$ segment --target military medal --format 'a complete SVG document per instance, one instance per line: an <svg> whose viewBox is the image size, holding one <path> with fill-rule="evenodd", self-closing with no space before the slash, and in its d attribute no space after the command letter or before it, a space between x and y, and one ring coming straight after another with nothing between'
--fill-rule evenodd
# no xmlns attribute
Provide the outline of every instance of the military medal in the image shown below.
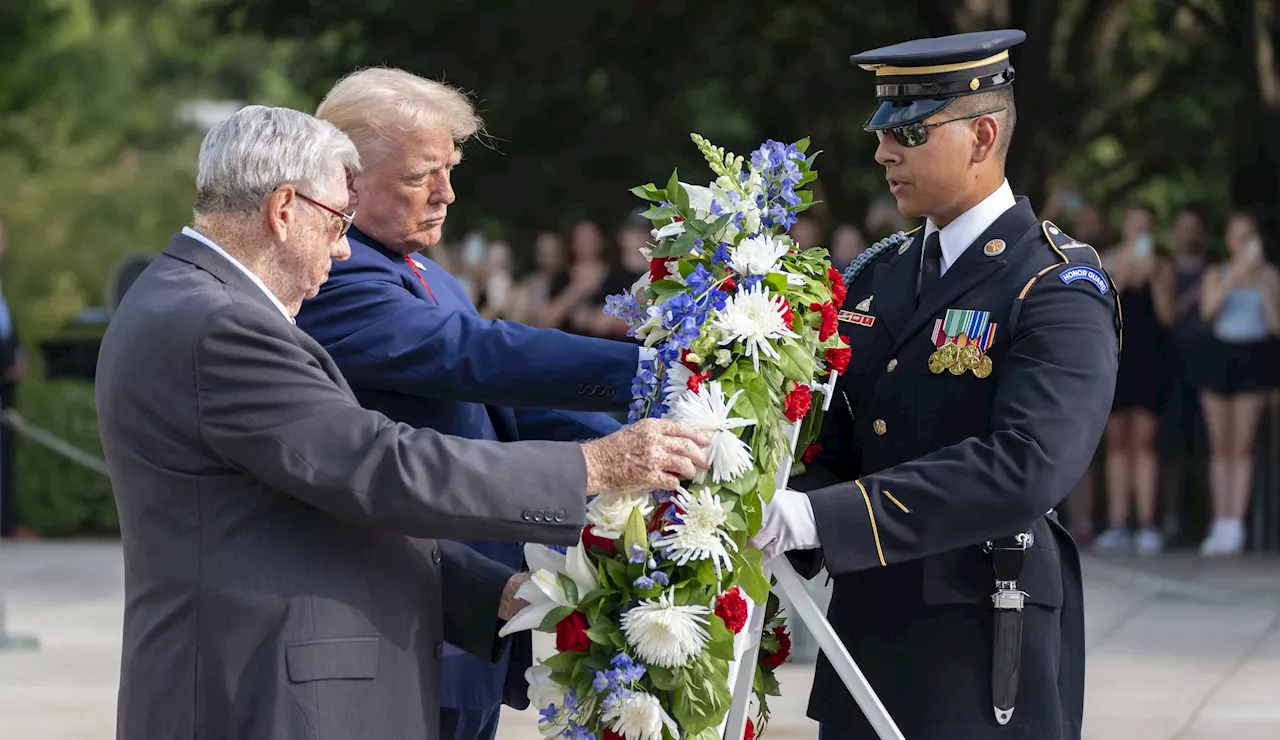
<svg viewBox="0 0 1280 740"><path fill-rule="evenodd" d="M976 377L983 378L989 376L992 370L992 363L986 352L993 342L998 325L990 321L990 312L949 309L944 317L936 321L931 337L936 349L928 359L929 370L934 374L939 374L946 370L955 375L961 375L967 371L972 371Z"/></svg>

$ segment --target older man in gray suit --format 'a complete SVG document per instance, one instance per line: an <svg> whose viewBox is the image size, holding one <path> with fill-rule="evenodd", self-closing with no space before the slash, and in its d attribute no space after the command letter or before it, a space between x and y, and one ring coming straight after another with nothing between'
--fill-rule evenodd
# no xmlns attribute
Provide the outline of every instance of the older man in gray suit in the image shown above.
<svg viewBox="0 0 1280 740"><path fill-rule="evenodd" d="M470 441L407 427L360 407L330 357L292 322L304 297L315 295L333 260L349 255L345 234L352 217L348 180L359 167L357 151L337 128L296 111L251 106L210 130L200 151L194 228L184 229L130 289L102 341L96 386L101 435L119 510L126 566L126 606L117 735L129 739L433 738L437 732L439 664L443 640L483 656L499 655L498 626L521 606L512 594L522 577L464 547L434 542L437 537L576 543L588 495L602 492L671 487L705 464L699 435L667 422L645 422L589 444Z"/></svg>

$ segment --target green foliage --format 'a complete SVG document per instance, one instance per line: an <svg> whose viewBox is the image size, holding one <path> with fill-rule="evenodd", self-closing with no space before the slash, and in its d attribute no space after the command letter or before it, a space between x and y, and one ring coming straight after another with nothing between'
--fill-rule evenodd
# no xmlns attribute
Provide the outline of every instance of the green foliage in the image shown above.
<svg viewBox="0 0 1280 740"><path fill-rule="evenodd" d="M115 535L118 530L117 512L109 481L98 473L69 462L58 454L32 441L18 437L16 453L17 467L16 476L17 502L24 524L47 536L95 535L102 536ZM45 382L36 380L23 383L19 389L18 407L29 422L56 435L88 454L101 456L92 385L78 381Z"/></svg>

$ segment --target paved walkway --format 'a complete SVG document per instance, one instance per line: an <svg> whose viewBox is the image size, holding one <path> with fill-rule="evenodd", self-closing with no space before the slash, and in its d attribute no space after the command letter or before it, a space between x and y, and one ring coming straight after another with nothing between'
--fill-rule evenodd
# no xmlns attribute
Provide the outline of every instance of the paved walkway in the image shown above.
<svg viewBox="0 0 1280 740"><path fill-rule="evenodd" d="M1280 737L1280 560L1259 558L1207 562L1184 554L1152 559L1091 559L1086 563L1089 657L1085 739L1091 740L1274 740ZM0 653L0 740L109 740L113 733L123 582L119 548L115 543L7 543L0 547L0 594L6 599L9 631L39 635L42 647L36 652ZM812 673L810 666L792 664L782 669L783 700L775 700L770 740L814 740L816 725L802 716ZM537 740L533 713L510 712L499 734L500 740Z"/></svg>

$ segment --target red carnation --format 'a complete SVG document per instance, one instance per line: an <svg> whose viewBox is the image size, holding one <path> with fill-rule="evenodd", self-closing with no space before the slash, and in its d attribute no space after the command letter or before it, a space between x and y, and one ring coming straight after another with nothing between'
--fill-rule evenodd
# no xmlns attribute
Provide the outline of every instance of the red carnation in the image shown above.
<svg viewBox="0 0 1280 740"><path fill-rule="evenodd" d="M846 345L828 349L825 351L824 358L831 370L844 374L851 357L851 349L847 344L847 338L841 337L842 342Z"/></svg>
<svg viewBox="0 0 1280 740"><path fill-rule="evenodd" d="M847 291L844 282L843 276L833 268L828 268L828 278L833 298L833 303L838 306L842 306L847 296Z"/></svg>
<svg viewBox="0 0 1280 740"><path fill-rule="evenodd" d="M740 594L740 589L735 587L718 598L714 613L722 619L729 630L735 634L739 633L746 623L748 614L747 604Z"/></svg>
<svg viewBox="0 0 1280 740"><path fill-rule="evenodd" d="M650 276L651 282L656 282L669 276L669 271L667 267L667 258L654 258L650 260Z"/></svg>
<svg viewBox="0 0 1280 740"><path fill-rule="evenodd" d="M721 285L721 290L728 292L736 292L737 288L736 282L732 276L728 276Z"/></svg>
<svg viewBox="0 0 1280 740"><path fill-rule="evenodd" d="M561 652L578 652L585 651L592 643L586 633L588 622L584 614L575 610L556 624L556 651Z"/></svg>
<svg viewBox="0 0 1280 740"><path fill-rule="evenodd" d="M603 740L626 740L623 736L616 732L611 729L606 728L603 735Z"/></svg>
<svg viewBox="0 0 1280 740"><path fill-rule="evenodd" d="M811 403L810 389L807 385L796 383L794 388L788 393L785 399L784 415L790 422L798 422L807 414Z"/></svg>
<svg viewBox="0 0 1280 740"><path fill-rule="evenodd" d="M794 330L794 318L795 320L794 312L789 302L784 301L785 309L783 316L784 323L789 330Z"/></svg>
<svg viewBox="0 0 1280 740"><path fill-rule="evenodd" d="M822 316L822 322L819 335L819 340L824 342L829 338L836 333L838 326L838 312L834 303L819 304L815 303L810 305L810 310L816 312L821 312Z"/></svg>
<svg viewBox="0 0 1280 740"><path fill-rule="evenodd" d="M774 628L773 633L777 637L779 644L778 650L771 654L761 657L760 662L764 666L775 670L783 664L789 657L791 650L791 638L783 625Z"/></svg>
<svg viewBox="0 0 1280 740"><path fill-rule="evenodd" d="M756 734L754 725L751 719L749 717L746 721L746 725L744 731L744 736L743 740L755 740Z"/></svg>
<svg viewBox="0 0 1280 740"><path fill-rule="evenodd" d="M821 444L811 444L806 448L801 457L801 461L804 463L810 463L825 449Z"/></svg>
<svg viewBox="0 0 1280 740"><path fill-rule="evenodd" d="M582 543L589 548L594 546L604 550L610 555L616 554L616 541L594 534L594 525L589 524L583 529L582 536Z"/></svg>
<svg viewBox="0 0 1280 740"><path fill-rule="evenodd" d="M693 392L698 392L702 383L709 380L711 375L710 369L701 373L695 373L686 381L687 389Z"/></svg>

